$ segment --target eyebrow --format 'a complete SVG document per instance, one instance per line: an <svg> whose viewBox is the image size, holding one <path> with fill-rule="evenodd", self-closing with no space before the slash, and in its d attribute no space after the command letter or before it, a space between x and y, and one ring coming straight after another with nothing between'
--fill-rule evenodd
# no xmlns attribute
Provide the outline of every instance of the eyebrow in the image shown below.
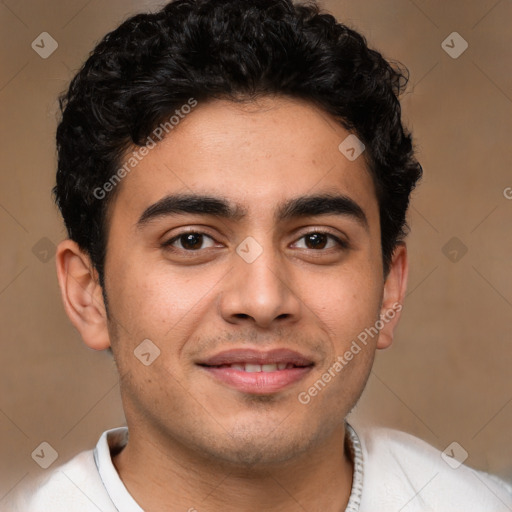
<svg viewBox="0 0 512 512"><path fill-rule="evenodd" d="M210 215L233 221L239 221L247 216L247 209L241 205L230 203L224 198L206 195L192 194L177 194L175 195L168 195L145 209L137 222L137 227L141 228L152 221L162 217L187 214ZM319 195L308 195L290 199L278 206L274 216L276 223L291 219L325 215L337 215L352 218L368 231L368 219L362 208L350 197L343 195L323 194Z"/></svg>

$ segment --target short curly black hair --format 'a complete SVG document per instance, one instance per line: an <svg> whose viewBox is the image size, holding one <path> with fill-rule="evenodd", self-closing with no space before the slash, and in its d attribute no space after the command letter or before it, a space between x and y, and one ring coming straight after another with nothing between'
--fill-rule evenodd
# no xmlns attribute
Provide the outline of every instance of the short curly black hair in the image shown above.
<svg viewBox="0 0 512 512"><path fill-rule="evenodd" d="M115 188L104 198L95 191L109 181L122 163L128 149L145 145L153 130L192 98L199 102L220 99L251 101L267 95L283 95L306 100L333 116L366 145L365 158L375 184L380 213L383 268L387 276L394 247L407 233L406 215L410 194L422 174L422 168L415 158L411 136L402 125L399 98L408 81L408 69L398 63L389 64L376 50L368 48L365 38L324 11L313 1L295 5L291 0L174 0L155 13L138 14L128 19L101 40L60 98L61 120L57 129L58 169L54 194L70 237L89 255L103 287L108 228L107 211L119 187Z"/></svg>

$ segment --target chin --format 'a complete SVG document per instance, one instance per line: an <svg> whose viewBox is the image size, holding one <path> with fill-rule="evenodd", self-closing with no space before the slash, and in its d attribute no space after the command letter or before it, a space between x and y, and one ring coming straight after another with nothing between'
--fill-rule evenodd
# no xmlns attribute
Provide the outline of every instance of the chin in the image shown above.
<svg viewBox="0 0 512 512"><path fill-rule="evenodd" d="M315 443L316 436L314 432L308 433L305 428L301 428L296 424L294 425L295 431L290 431L290 424L286 421L279 425L274 424L260 425L246 425L238 424L221 438L217 436L215 444L209 446L210 456L215 459L233 466L237 466L241 469L249 469L254 472L259 469L266 470L286 462L309 450Z"/></svg>
<svg viewBox="0 0 512 512"><path fill-rule="evenodd" d="M305 447L300 444L293 444L288 440L283 443L278 443L267 438L262 438L261 440L243 441L235 441L231 440L232 446L220 450L216 457L231 466L235 466L241 469L251 470L253 472L258 470L267 471L273 467L278 466L298 456L299 453L305 450Z"/></svg>

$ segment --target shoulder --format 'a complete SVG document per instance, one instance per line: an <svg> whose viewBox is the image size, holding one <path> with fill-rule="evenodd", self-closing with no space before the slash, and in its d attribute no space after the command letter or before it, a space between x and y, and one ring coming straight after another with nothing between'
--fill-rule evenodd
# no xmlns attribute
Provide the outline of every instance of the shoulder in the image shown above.
<svg viewBox="0 0 512 512"><path fill-rule="evenodd" d="M11 492L1 504L2 512L67 512L71 510L84 512L101 510L105 512L115 511L102 483L95 464L93 450L89 450L80 453L68 462L35 478L24 484L22 483L16 489Z"/></svg>
<svg viewBox="0 0 512 512"><path fill-rule="evenodd" d="M463 509L467 512L481 512L491 510L495 512L512 510L512 486L493 475L473 469L459 462L465 459L461 446L456 444L444 454L426 442L410 434L393 429L378 427L356 427L355 430L360 440L363 458L363 498L361 506L361 512L378 509L382 511L403 509L409 512L431 511L444 512Z"/></svg>

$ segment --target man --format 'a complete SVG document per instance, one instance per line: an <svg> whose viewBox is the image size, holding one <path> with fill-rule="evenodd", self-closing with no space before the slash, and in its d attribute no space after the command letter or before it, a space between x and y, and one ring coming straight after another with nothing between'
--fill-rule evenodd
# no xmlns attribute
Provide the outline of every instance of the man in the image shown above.
<svg viewBox="0 0 512 512"><path fill-rule="evenodd" d="M345 420L364 389L377 350L391 345L407 285L406 214L410 194L421 174L409 134L402 128L398 96L407 81L405 73L391 67L379 53L367 47L365 39L313 5L294 5L288 0L176 0L154 14L135 15L103 39L72 82L61 103L63 112L57 135L59 159L55 194L70 236L57 249L57 271L66 313L90 349L111 350L118 368L127 426L104 432L95 449L80 454L16 496L7 510L34 511L327 511L499 511L512 509L512 489L497 478L464 466L452 469L434 448L408 434L386 429L355 430Z"/></svg>

